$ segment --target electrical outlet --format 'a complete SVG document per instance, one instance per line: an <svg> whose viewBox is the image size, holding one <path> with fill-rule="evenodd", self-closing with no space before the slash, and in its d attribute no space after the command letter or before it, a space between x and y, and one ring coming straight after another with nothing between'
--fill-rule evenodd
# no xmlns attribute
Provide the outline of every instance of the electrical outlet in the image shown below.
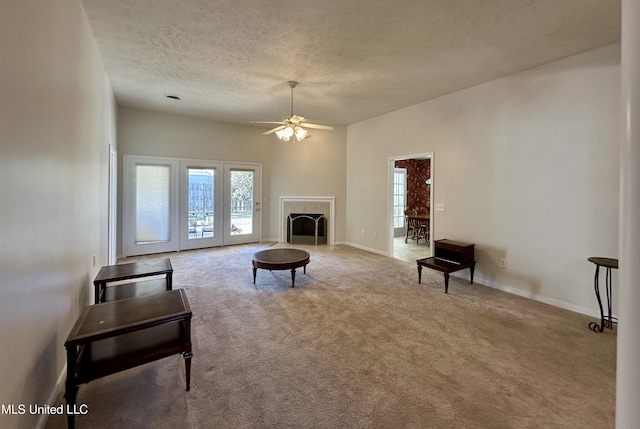
<svg viewBox="0 0 640 429"><path fill-rule="evenodd" d="M435 210L437 211L444 212L445 210L445 204L443 203L437 203L435 206Z"/></svg>
<svg viewBox="0 0 640 429"><path fill-rule="evenodd" d="M378 236L377 232L373 232L373 238L376 239L378 238Z"/></svg>
<svg viewBox="0 0 640 429"><path fill-rule="evenodd" d="M500 261L500 266L501 268L505 268L506 270L507 266L507 262L506 258L501 258Z"/></svg>
<svg viewBox="0 0 640 429"><path fill-rule="evenodd" d="M364 236L365 235L365 231L363 228L361 231L361 236Z"/></svg>

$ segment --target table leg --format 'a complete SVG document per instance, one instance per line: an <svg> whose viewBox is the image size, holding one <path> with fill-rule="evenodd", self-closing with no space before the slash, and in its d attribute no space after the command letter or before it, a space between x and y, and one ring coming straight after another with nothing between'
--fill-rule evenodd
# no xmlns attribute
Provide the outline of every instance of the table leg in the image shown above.
<svg viewBox="0 0 640 429"><path fill-rule="evenodd" d="M94 304L96 304L100 303L100 297L103 286L102 283L99 283L95 284L94 282Z"/></svg>
<svg viewBox="0 0 640 429"><path fill-rule="evenodd" d="M292 289L295 285L295 270L297 269L293 268L291 271L292 285Z"/></svg>
<svg viewBox="0 0 640 429"><path fill-rule="evenodd" d="M185 352L183 355L185 362L185 367L186 387L186 391L190 391L190 386L191 364L191 359L193 355L194 354Z"/></svg>
<svg viewBox="0 0 640 429"><path fill-rule="evenodd" d="M255 286L256 281L256 277L257 269L254 265L253 270L253 283Z"/></svg>
<svg viewBox="0 0 640 429"><path fill-rule="evenodd" d="M444 273L445 285L445 293L448 293L449 279L450 276L449 273Z"/></svg>
<svg viewBox="0 0 640 429"><path fill-rule="evenodd" d="M476 267L472 266L470 268L470 284L473 284L474 272L475 268Z"/></svg>
<svg viewBox="0 0 640 429"><path fill-rule="evenodd" d="M606 317L603 322L604 327L611 329L613 328L612 305L612 272L610 267L606 267L606 275L605 279L606 283L607 308L608 312Z"/></svg>
<svg viewBox="0 0 640 429"><path fill-rule="evenodd" d="M75 382L75 377L77 353L77 346L69 346L67 349L67 371L65 387L65 395L67 406L67 410L75 408L77 389ZM70 429L74 429L75 417L73 413L67 413L68 427Z"/></svg>
<svg viewBox="0 0 640 429"><path fill-rule="evenodd" d="M596 265L596 268L594 280L594 286L595 292L599 307L601 316L601 324L599 325L595 322L590 322L589 327L592 331L600 333L603 332L604 324L604 315L602 303L600 295L599 286L599 265Z"/></svg>
<svg viewBox="0 0 640 429"><path fill-rule="evenodd" d="M418 281L420 285L421 283L421 277L422 271L422 267L419 263L418 265Z"/></svg>
<svg viewBox="0 0 640 429"><path fill-rule="evenodd" d="M171 274L170 272L166 274L166 290L168 291L172 290L172 272Z"/></svg>
<svg viewBox="0 0 640 429"><path fill-rule="evenodd" d="M191 361L193 356L192 352L191 335L191 331L190 320L185 320L184 322L185 334L187 341L185 349L183 356L185 363L186 392L190 390Z"/></svg>

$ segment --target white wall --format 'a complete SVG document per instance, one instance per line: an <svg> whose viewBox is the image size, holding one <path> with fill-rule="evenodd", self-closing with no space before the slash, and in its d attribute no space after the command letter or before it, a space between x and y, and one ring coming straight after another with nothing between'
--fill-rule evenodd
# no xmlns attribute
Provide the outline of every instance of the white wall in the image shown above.
<svg viewBox="0 0 640 429"><path fill-rule="evenodd" d="M586 261L589 256L617 257L618 203L619 82L620 46L615 44L571 57L355 124L348 127L347 165L347 241L385 253L387 249L388 211L388 158L410 154L434 152L433 182L435 203L444 203L446 212L434 212L434 239L449 238L476 244L476 281L497 287L512 288L514 292L590 314L596 314L597 306L593 291L594 266ZM499 268L499 258L507 258L508 269Z"/></svg>
<svg viewBox="0 0 640 429"><path fill-rule="evenodd" d="M271 222L270 227L270 237L275 238L279 237L279 198L283 196L308 196L335 197L335 237L336 243L344 242L346 238L346 179L347 175L346 166L346 127L335 127L334 132L311 130L312 138L298 143L282 142L273 137L269 142L272 146L271 158L270 203Z"/></svg>
<svg viewBox="0 0 640 429"><path fill-rule="evenodd" d="M0 405L45 404L56 397L56 383L66 367L64 343L90 290L90 283L100 266L107 263L108 144L115 144L115 102L99 56L79 2L66 0L34 0L28 1L2 1L0 17L0 92L3 101L0 105L0 342L0 364L2 379L0 386ZM20 416L0 415L0 428L36 427L41 416L27 414ZM96 268L92 265L96 254Z"/></svg>
<svg viewBox="0 0 640 429"><path fill-rule="evenodd" d="M118 108L118 125L119 156L126 154L160 156L228 161L253 162L262 163L263 184L262 189L263 202L262 240L279 240L279 196L336 196L336 240L345 241L346 179L346 129L338 126L334 132L312 130L313 138L297 143L279 141L274 135L263 136L264 128L226 124L204 119L192 118L127 108Z"/></svg>

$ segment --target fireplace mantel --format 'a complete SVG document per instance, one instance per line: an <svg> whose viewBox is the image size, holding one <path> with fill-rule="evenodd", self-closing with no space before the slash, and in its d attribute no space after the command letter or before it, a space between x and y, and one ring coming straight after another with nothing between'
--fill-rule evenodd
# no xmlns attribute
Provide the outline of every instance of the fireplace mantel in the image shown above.
<svg viewBox="0 0 640 429"><path fill-rule="evenodd" d="M327 244L331 245L335 245L335 197L301 196L282 196L280 199L280 242L286 242L286 235L287 217L291 212L300 213L323 213L327 221L328 234L327 239Z"/></svg>

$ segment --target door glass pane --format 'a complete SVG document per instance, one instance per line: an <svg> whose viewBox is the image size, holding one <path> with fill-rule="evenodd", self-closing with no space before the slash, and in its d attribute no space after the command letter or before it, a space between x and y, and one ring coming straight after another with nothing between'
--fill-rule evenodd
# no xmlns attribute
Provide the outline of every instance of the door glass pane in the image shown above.
<svg viewBox="0 0 640 429"><path fill-rule="evenodd" d="M210 238L214 236L214 183L215 169L201 169L189 168L188 171L188 239Z"/></svg>
<svg viewBox="0 0 640 429"><path fill-rule="evenodd" d="M144 243L165 242L169 240L169 192L170 166L160 165L136 165L136 243L140 244Z"/></svg>
<svg viewBox="0 0 640 429"><path fill-rule="evenodd" d="M253 234L253 213L254 177L254 171L230 170L231 186L231 235Z"/></svg>

